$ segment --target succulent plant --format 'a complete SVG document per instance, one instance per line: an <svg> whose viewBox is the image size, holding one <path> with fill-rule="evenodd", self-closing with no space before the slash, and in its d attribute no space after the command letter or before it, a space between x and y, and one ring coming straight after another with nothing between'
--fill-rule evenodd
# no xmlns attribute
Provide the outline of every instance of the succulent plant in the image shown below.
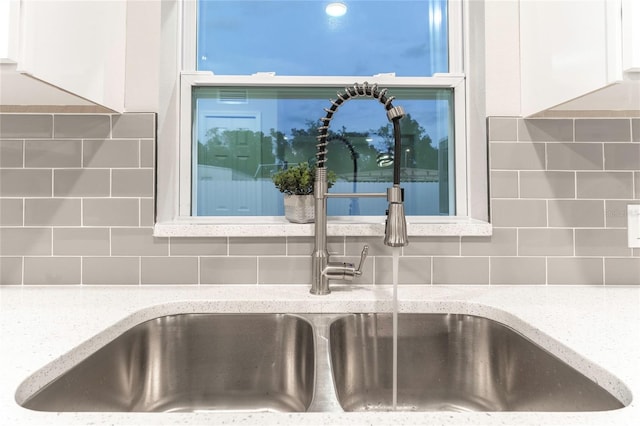
<svg viewBox="0 0 640 426"><path fill-rule="evenodd" d="M271 177L277 189L284 194L295 195L305 195L312 194L314 190L315 177L316 167L305 162L277 172ZM327 181L329 189L334 184L337 179L337 175L332 171L327 171Z"/></svg>

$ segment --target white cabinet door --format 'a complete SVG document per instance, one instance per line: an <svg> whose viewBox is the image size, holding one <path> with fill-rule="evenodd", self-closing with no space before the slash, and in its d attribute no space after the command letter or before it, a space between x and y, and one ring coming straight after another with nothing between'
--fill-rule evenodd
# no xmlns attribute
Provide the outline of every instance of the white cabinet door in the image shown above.
<svg viewBox="0 0 640 426"><path fill-rule="evenodd" d="M65 0L22 0L21 5L20 36L20 47L18 59L18 66L20 71L91 101L117 111L124 111L125 89L125 68L127 16L127 2L123 0L85 0L81 1Z"/></svg>
<svg viewBox="0 0 640 426"><path fill-rule="evenodd" d="M611 30L611 22L615 22L615 7L607 0L558 0L548 1L520 0L521 103L522 116L527 116L542 111L601 88L621 78L619 51L613 48L620 43L619 31ZM617 21L621 19L617 8Z"/></svg>
<svg viewBox="0 0 640 426"><path fill-rule="evenodd" d="M622 0L622 40L623 62L623 71L640 72L640 0Z"/></svg>
<svg viewBox="0 0 640 426"><path fill-rule="evenodd" d="M16 37L19 14L19 0L0 0L0 63L15 63L17 56L17 37Z"/></svg>

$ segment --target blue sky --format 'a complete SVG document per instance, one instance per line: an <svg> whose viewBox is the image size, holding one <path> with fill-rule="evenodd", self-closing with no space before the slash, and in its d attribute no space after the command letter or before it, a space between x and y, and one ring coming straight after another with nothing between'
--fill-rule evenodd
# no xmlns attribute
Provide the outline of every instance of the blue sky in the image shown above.
<svg viewBox="0 0 640 426"><path fill-rule="evenodd" d="M431 76L434 72L448 72L446 0L344 0L349 10L343 17L331 17L324 12L329 1L319 0L199 0L198 45L198 68L220 74L248 75L258 72L275 72L279 75L318 75L355 76L353 81L364 82L368 76L380 73L395 72L397 76ZM365 131L378 128L388 123L381 105L359 103L357 108L349 104L361 101L353 101L342 107L331 127L338 130L343 123L352 131ZM423 102L407 101L398 96L398 100L394 102L420 121L435 142L446 136L448 118L438 114L436 108L447 111L447 103ZM321 102L296 102L295 108L280 109L282 127L278 130L288 133L291 128L305 128L305 121L318 119L324 116L323 108L330 106L328 99Z"/></svg>
<svg viewBox="0 0 640 426"><path fill-rule="evenodd" d="M436 72L447 72L446 17L446 0L416 0L404 1L354 0L346 1L348 12L342 17L329 17L324 10L329 1L317 0L296 1L290 0L199 0L198 68L202 70L210 70L217 74L252 74L256 72L275 72L280 75L329 75L368 76L380 73L394 72L399 76L429 76Z"/></svg>

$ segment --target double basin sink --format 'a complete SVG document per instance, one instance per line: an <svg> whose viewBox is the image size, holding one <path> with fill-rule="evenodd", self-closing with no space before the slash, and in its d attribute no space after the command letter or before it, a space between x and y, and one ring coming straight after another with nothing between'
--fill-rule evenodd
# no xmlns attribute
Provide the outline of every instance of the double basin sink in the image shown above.
<svg viewBox="0 0 640 426"><path fill-rule="evenodd" d="M247 412L299 412L391 410L393 398L393 329L391 313L363 314L184 314L164 316L135 325L19 403L26 408L42 411L178 412ZM602 411L620 408L624 405L606 390L572 367L510 327L488 318L461 314L401 314L398 319L397 376L397 410L414 411Z"/></svg>

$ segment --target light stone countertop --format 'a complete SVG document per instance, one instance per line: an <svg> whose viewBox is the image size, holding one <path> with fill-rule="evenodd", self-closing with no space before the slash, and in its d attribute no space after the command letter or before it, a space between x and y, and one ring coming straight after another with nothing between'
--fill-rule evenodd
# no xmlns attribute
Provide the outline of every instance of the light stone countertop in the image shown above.
<svg viewBox="0 0 640 426"><path fill-rule="evenodd" d="M508 412L473 413L437 412L297 413L169 413L51 413L30 411L19 406L15 401L29 395L58 374L133 325L161 315L194 312L279 312L283 313L374 312L390 311L392 289L387 286L336 286L329 296L311 296L307 286L237 286L96 286L0 287L0 423L10 425L163 425L167 424L336 425L396 425L403 424L456 425L640 425L640 295L639 287L533 286L404 286L399 289L400 310L406 312L445 312L481 315L509 325L567 362L611 392L628 406L615 411L570 413Z"/></svg>

